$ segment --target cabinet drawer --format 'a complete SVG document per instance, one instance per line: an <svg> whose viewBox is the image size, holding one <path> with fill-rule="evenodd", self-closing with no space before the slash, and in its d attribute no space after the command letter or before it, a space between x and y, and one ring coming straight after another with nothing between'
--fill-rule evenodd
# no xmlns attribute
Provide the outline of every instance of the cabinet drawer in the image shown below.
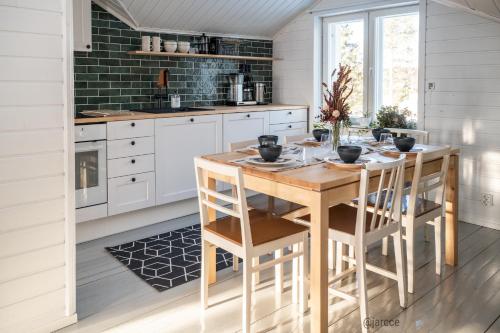
<svg viewBox="0 0 500 333"><path fill-rule="evenodd" d="M280 124L294 122L307 122L307 109L296 109L292 110L288 110L270 111L270 124Z"/></svg>
<svg viewBox="0 0 500 333"><path fill-rule="evenodd" d="M154 119L146 119L144 120L136 120L124 121L108 122L107 127L107 139L110 140L122 139L138 137L154 136Z"/></svg>
<svg viewBox="0 0 500 333"><path fill-rule="evenodd" d="M145 155L129 157L108 160L108 178L112 178L117 177L139 173L154 171L154 153L149 155Z"/></svg>
<svg viewBox="0 0 500 333"><path fill-rule="evenodd" d="M138 138L124 139L109 141L107 141L107 158L112 159L131 156L139 155L154 154L154 137L140 137Z"/></svg>
<svg viewBox="0 0 500 333"><path fill-rule="evenodd" d="M279 137L278 143L283 143L285 136L290 136L299 135L307 133L307 122L299 122L295 123L291 123L281 124L270 125L270 134L275 135Z"/></svg>
<svg viewBox="0 0 500 333"><path fill-rule="evenodd" d="M155 173L153 172L146 173L115 178L108 180L108 216L113 215L149 207L155 205Z"/></svg>

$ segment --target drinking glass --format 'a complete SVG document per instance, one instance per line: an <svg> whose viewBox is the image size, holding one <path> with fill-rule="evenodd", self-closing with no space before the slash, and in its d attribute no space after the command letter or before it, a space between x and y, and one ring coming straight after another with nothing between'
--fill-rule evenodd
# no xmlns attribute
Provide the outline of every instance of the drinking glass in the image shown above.
<svg viewBox="0 0 500 333"><path fill-rule="evenodd" d="M322 134L320 140L320 146L324 149L330 149L331 147L331 134L329 133L325 134Z"/></svg>
<svg viewBox="0 0 500 333"><path fill-rule="evenodd" d="M382 133L380 136L380 143L388 145L392 145L394 143L392 133Z"/></svg>

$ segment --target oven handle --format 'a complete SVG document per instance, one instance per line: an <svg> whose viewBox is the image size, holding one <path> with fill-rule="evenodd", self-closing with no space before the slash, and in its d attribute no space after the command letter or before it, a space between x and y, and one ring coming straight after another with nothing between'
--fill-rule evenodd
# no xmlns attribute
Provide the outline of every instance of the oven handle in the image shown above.
<svg viewBox="0 0 500 333"><path fill-rule="evenodd" d="M106 140L97 140L99 141L95 141L79 142L75 143L75 151L76 153L89 151L105 149L106 145Z"/></svg>

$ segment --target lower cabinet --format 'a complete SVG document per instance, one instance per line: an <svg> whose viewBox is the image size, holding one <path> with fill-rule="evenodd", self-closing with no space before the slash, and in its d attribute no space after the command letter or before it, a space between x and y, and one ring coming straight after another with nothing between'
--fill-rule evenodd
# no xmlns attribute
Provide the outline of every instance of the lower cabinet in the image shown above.
<svg viewBox="0 0 500 333"><path fill-rule="evenodd" d="M249 140L253 139L257 140L260 135L269 134L269 112L256 112L242 113L224 114L223 117L224 126L223 151L229 151L229 143Z"/></svg>
<svg viewBox="0 0 500 333"><path fill-rule="evenodd" d="M155 205L155 172L147 172L149 173L144 173L108 179L108 215L113 215L149 207Z"/></svg>
<svg viewBox="0 0 500 333"><path fill-rule="evenodd" d="M222 152L222 115L212 115L156 119L155 123L156 191L156 204L159 205L189 198L196 197L196 187L193 158L197 156Z"/></svg>

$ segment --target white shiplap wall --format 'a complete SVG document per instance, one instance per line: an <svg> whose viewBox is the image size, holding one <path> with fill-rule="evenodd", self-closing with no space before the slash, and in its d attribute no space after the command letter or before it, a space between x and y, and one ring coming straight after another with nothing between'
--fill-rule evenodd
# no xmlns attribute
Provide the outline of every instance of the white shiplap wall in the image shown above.
<svg viewBox="0 0 500 333"><path fill-rule="evenodd" d="M430 138L432 142L452 143L461 147L460 208L460 220L500 229L500 41L500 24L481 17L429 1L427 9L426 58L426 81L436 83L435 90L426 92L425 119L425 128L431 132ZM480 203L481 193L489 193L494 195L494 206L485 207Z"/></svg>
<svg viewBox="0 0 500 333"><path fill-rule="evenodd" d="M72 148L69 139L71 135L69 102L68 86L71 64L67 12L71 13L70 0L0 0L0 115L2 119L0 125L0 332L30 332L54 330L75 321L73 263L72 259L74 242L70 236L73 211L66 203L74 199L70 177Z"/></svg>

